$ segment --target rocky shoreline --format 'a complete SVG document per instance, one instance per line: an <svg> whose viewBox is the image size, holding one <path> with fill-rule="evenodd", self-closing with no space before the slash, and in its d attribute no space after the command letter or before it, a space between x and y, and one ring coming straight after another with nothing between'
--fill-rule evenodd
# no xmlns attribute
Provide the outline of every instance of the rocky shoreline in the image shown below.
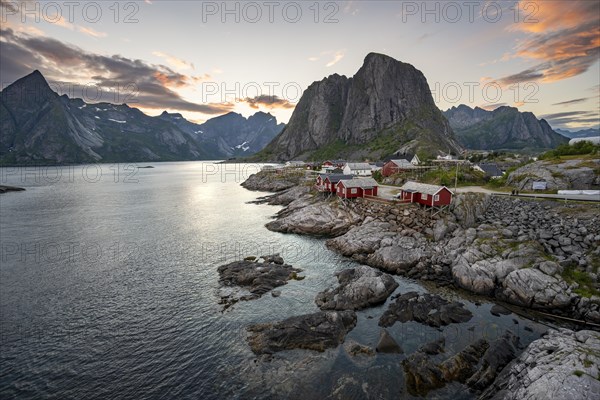
<svg viewBox="0 0 600 400"><path fill-rule="evenodd" d="M350 202L324 197L296 187L286 192L262 199L271 204L287 205L266 227L272 231L330 237L326 244L330 249L364 264L395 274L457 287L519 306L600 324L600 298L597 291L600 254L600 219L595 210L583 205L565 205L550 201L525 200L480 194L459 194L449 213L432 215L431 211L412 204L407 205L376 202L360 199Z"/></svg>
<svg viewBox="0 0 600 400"><path fill-rule="evenodd" d="M598 264L600 257L600 216L588 206L475 194L463 194L456 198L448 213L436 214L417 206L364 200L346 201L313 193L305 185L293 185L273 195L260 198L259 202L285 206L266 227L278 232L328 237L327 245L330 249L383 272L384 275L355 269L337 274L340 286L317 295L316 302L322 310L354 311L386 300L390 287L379 281L379 297L372 292L373 300L360 295L361 290L352 289L352 283L364 276L380 280L391 274L432 282L438 286L450 286L528 309L600 325L600 298L597 294ZM518 344L508 335L493 342L475 343L449 359L432 362L426 348L404 360L409 392L418 396L457 380L479 393L487 387L485 398L517 398L511 390L519 385L518 376L535 372L537 367L522 356L516 359ZM469 321L469 312L461 309L460 303L449 303L434 296L404 293L392 304L380 326L391 326L394 322L412 320L433 326ZM578 351L600 355L600 334L588 330L587 339L579 342ZM523 354L532 352L550 338L580 334L569 330L551 331L548 336L534 341ZM600 384L596 360L595 370L588 368L582 373L593 378L587 389L573 392L583 395L595 392ZM534 385L525 382L518 388L525 393L536 393ZM264 187L264 178L255 178L252 187ZM373 352L355 344L356 351L364 354ZM343 341L344 329L335 334ZM269 182L268 187L282 187ZM432 350L440 346L430 343ZM497 313L503 307L495 306Z"/></svg>

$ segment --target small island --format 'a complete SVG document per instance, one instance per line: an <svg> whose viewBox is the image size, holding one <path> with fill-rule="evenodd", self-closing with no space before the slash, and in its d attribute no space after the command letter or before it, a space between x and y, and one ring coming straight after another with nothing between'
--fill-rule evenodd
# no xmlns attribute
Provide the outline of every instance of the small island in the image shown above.
<svg viewBox="0 0 600 400"><path fill-rule="evenodd" d="M24 188L12 186L4 185L0 185L0 193L14 192L25 191L26 189Z"/></svg>

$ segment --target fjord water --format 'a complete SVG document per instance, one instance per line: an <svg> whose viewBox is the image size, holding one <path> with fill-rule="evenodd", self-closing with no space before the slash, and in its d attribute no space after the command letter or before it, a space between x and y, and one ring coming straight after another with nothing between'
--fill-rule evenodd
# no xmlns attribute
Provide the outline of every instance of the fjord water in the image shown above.
<svg viewBox="0 0 600 400"><path fill-rule="evenodd" d="M189 162L152 164L155 168L143 169L118 165L0 169L2 184L26 187L27 191L0 195L0 236L2 248L0 274L0 399L125 399L324 398L335 392L343 398L362 398L379 393L407 398L399 355L378 355L358 362L347 355L342 346L323 353L301 350L280 353L271 360L257 360L245 342L247 325L317 311L313 298L320 291L335 284L334 271L353 266L353 262L327 250L323 239L273 233L263 226L281 207L247 204L265 193L250 192L239 185L258 166ZM446 336L446 352L449 356L481 336L493 340L507 328L518 334L525 345L539 336L543 327L514 316L491 317L489 303L477 304L450 290L442 295L462 300L475 316L469 323L447 327L440 331L414 323L398 324L388 330L401 343L406 355L441 335ZM219 304L218 265L242 258L280 252L287 262L304 270L305 279L281 287L282 297L264 296L258 300L238 303L225 313ZM357 326L346 339L374 346L380 330L376 323L386 305L359 312ZM428 290L420 284L398 277L399 292ZM458 385L451 385L439 392L459 398L475 397ZM534 332L522 330L527 324Z"/></svg>

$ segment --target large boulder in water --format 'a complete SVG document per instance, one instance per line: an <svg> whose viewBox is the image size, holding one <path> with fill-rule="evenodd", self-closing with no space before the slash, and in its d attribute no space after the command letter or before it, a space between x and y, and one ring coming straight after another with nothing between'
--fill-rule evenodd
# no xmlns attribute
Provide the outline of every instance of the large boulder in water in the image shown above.
<svg viewBox="0 0 600 400"><path fill-rule="evenodd" d="M413 321L419 322L434 327L438 327L455 323L460 323L469 321L472 317L472 313L459 302L449 302L440 296L429 294L419 294L416 292L408 292L408 293L398 296L394 302L390 304L388 308L381 317L379 321L379 326L389 327L398 321L402 322Z"/></svg>
<svg viewBox="0 0 600 400"><path fill-rule="evenodd" d="M335 347L344 342L345 335L356 326L357 318L354 311L328 311L292 317L276 323L268 323L251 325L246 329L251 333L247 340L254 354L272 354L283 350L300 349L306 349L320 351Z"/></svg>
<svg viewBox="0 0 600 400"><path fill-rule="evenodd" d="M298 275L302 270L284 263L283 259L278 255L263 256L264 262L260 263L248 260L237 261L218 267L219 278L219 282L222 286L221 304L224 304L226 309L239 300L252 300L257 298L277 287L287 284L287 281L291 279L299 279ZM225 289L230 289L227 294Z"/></svg>
<svg viewBox="0 0 600 400"><path fill-rule="evenodd" d="M388 297L399 285L392 276L367 266L359 266L359 267L348 269L341 271L336 274L339 282L339 286L333 289L328 289L318 294L315 300L316 304L323 310L358 310L385 302Z"/></svg>

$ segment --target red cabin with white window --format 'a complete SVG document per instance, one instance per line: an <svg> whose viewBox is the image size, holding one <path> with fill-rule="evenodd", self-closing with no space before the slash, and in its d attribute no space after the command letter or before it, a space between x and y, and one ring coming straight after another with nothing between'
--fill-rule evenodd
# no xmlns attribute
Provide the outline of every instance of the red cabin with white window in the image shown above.
<svg viewBox="0 0 600 400"><path fill-rule="evenodd" d="M443 186L432 185L413 182L408 182L402 186L399 198L405 202L418 203L426 206L435 207L447 206L451 204L453 194L447 187Z"/></svg>
<svg viewBox="0 0 600 400"><path fill-rule="evenodd" d="M337 185L340 180L346 180L354 178L352 175L338 174L320 174L317 178L315 185L318 191L328 193L336 193L337 189Z"/></svg>
<svg viewBox="0 0 600 400"><path fill-rule="evenodd" d="M342 198L347 199L355 198L359 198L367 196L377 196L378 188L378 184L374 179L370 178L358 178L356 179L340 180L337 186L337 195Z"/></svg>

